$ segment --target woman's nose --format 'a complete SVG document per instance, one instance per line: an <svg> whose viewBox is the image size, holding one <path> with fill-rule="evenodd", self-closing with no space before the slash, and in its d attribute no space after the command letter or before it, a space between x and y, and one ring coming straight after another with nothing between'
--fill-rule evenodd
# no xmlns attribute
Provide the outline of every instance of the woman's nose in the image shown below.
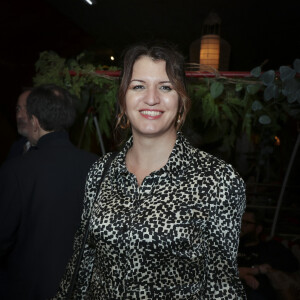
<svg viewBox="0 0 300 300"><path fill-rule="evenodd" d="M152 87L147 89L147 92L145 96L145 103L151 106L158 104L160 102L160 98L158 90L154 87Z"/></svg>

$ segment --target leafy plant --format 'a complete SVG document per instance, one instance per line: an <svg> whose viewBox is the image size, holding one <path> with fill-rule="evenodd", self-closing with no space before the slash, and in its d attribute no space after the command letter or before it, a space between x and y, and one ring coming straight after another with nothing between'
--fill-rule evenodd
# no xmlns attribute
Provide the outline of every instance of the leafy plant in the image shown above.
<svg viewBox="0 0 300 300"><path fill-rule="evenodd" d="M202 147L206 145L215 144L227 155L232 155L237 140L244 132L251 138L256 135L255 142L266 145L260 139L265 138L263 132L268 132L269 138L277 135L285 121L289 117L300 120L300 82L297 76L300 72L300 59L295 59L293 67L285 66L280 67L278 72L271 70L262 73L262 67L257 67L252 70L249 77L243 78L236 78L224 77L217 73L214 78L188 79L188 91L193 103L192 108L185 126L183 129L197 145ZM93 108L93 113L97 118L102 133L110 140L114 124L116 112L117 88L116 77L108 76L104 73L100 74L98 70L117 70L116 67L106 67L82 62L85 55L81 54L74 59L69 60L59 57L55 52L42 52L36 64L36 74L34 78L34 84L53 83L66 88L78 98L77 109L81 119ZM89 122L85 148L89 148L91 143L91 137L94 133L93 122L91 118ZM274 147L269 140L266 146Z"/></svg>
<svg viewBox="0 0 300 300"><path fill-rule="evenodd" d="M80 63L83 57L82 53L74 59L67 60L60 57L54 52L46 51L41 53L39 59L36 63L36 74L33 80L35 86L40 84L53 83L69 90L72 94L76 96L78 100L76 104L79 117L83 123L82 117L86 115L96 116L101 132L110 139L112 130L112 122L114 118L116 110L116 101L117 87L116 78L110 77L104 74L100 74L96 71L107 69L100 65L96 66L89 64ZM85 143L84 147L88 149L92 143L90 138L94 131L93 118L88 118L87 131L85 138ZM117 67L111 67L107 70L117 70Z"/></svg>

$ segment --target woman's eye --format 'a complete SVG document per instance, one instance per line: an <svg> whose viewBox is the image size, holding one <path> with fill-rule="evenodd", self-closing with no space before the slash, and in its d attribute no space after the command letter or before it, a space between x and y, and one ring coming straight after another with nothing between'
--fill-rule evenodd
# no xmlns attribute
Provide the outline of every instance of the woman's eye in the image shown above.
<svg viewBox="0 0 300 300"><path fill-rule="evenodd" d="M172 87L170 86L161 86L160 89L164 91L171 91L172 89Z"/></svg>
<svg viewBox="0 0 300 300"><path fill-rule="evenodd" d="M144 89L144 86L142 85L136 85L131 88L134 90Z"/></svg>

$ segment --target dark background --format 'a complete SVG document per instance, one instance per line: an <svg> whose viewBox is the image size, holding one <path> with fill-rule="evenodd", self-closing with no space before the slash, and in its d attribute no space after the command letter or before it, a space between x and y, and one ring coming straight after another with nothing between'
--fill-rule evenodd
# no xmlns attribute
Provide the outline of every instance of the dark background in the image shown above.
<svg viewBox="0 0 300 300"><path fill-rule="evenodd" d="M94 59L101 64L111 64L108 56L113 55L117 58L114 64L117 65L122 49L133 42L151 38L162 38L174 42L184 54L189 62L189 48L191 43L201 37L203 22L210 12L216 12L221 19L221 37L231 44L231 50L229 70L236 71L248 71L267 60L264 69L277 69L282 65L290 65L295 58L300 58L299 18L300 8L300 1L280 1L276 3L272 1L210 0L159 0L146 1L128 0L98 0L96 6L90 6L82 0L49 0L13 1L3 0L1 4L0 16L1 28L0 66L2 95L0 103L1 113L1 161L6 154L10 145L16 137L16 130L14 116L15 103L22 87L30 86L35 72L34 64L38 59L40 51L53 50L63 57L68 58L75 56L85 50L92 54Z"/></svg>

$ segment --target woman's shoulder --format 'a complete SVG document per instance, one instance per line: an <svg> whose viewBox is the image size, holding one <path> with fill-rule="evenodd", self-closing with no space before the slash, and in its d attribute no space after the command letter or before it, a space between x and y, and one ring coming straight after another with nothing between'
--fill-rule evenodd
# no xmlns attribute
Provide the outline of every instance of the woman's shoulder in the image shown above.
<svg viewBox="0 0 300 300"><path fill-rule="evenodd" d="M116 152L110 152L100 157L94 162L89 171L88 176L89 179L101 176L105 167L107 163L111 162L111 160L113 160L118 153Z"/></svg>
<svg viewBox="0 0 300 300"><path fill-rule="evenodd" d="M196 163L201 164L201 166L206 167L222 169L233 169L232 165L226 162L226 161L211 154L198 148L194 148L194 154L193 156Z"/></svg>
<svg viewBox="0 0 300 300"><path fill-rule="evenodd" d="M235 167L231 164L222 159L202 150L195 148L193 158L194 156L194 165L195 165L197 169L201 169L210 174L213 174L220 179L222 178L225 179L229 179L243 183L243 181L240 175Z"/></svg>

